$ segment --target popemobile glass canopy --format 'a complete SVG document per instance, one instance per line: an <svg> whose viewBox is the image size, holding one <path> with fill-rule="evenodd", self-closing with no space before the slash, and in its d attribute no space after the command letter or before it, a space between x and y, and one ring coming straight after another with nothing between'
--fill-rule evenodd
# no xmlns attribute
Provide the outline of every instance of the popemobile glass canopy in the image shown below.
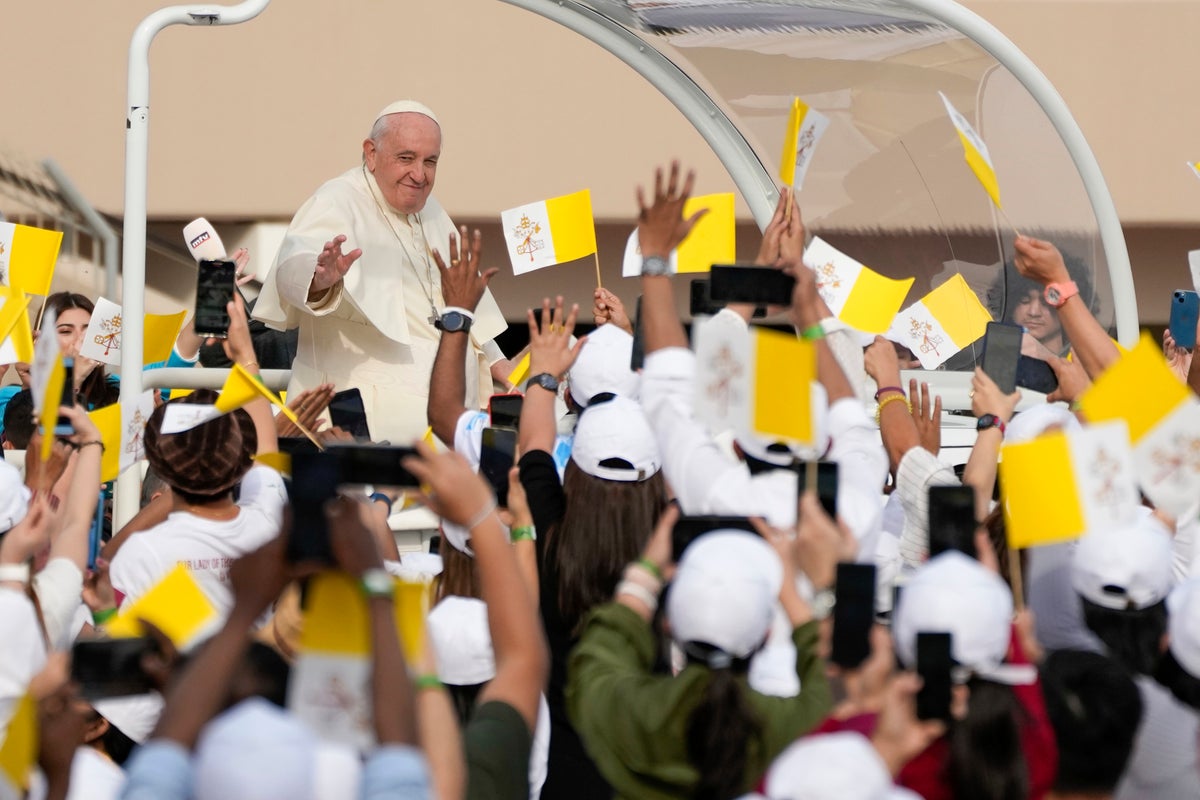
<svg viewBox="0 0 1200 800"><path fill-rule="evenodd" d="M1002 265L1013 258L1014 231L1054 241L1094 288L1096 316L1125 345L1137 338L1136 310L1127 253L1113 205L1095 159L1057 92L1020 51L986 22L950 0L504 0L569 26L621 58L662 91L697 128L725 165L761 228L774 207L781 148L793 96L830 119L829 127L815 147L798 198L810 231L886 276L916 278L906 302L910 303L959 272L997 319L1011 318L1017 299L1008 289ZM984 138L995 166L1004 214L998 213L965 161L962 146L938 92L943 93ZM948 368L968 368L974 359L957 359Z"/></svg>

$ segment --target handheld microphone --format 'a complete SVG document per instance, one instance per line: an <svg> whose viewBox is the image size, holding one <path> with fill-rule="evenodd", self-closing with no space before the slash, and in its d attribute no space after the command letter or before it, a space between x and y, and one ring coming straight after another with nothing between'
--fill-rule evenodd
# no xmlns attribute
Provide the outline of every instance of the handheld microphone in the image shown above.
<svg viewBox="0 0 1200 800"><path fill-rule="evenodd" d="M187 224L183 230L184 239L190 253L197 263L206 260L227 260L228 257L224 245L214 227L205 218L200 217Z"/></svg>

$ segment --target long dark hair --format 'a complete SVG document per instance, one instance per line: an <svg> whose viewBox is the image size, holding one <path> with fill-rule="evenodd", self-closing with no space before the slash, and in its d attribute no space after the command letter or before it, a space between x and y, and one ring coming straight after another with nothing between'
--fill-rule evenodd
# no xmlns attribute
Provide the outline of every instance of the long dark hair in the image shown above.
<svg viewBox="0 0 1200 800"><path fill-rule="evenodd" d="M558 569L558 607L569 629L576 629L587 610L610 600L625 567L641 554L667 501L665 482L660 472L641 482L612 481L590 476L570 460L566 468L564 482L566 505L563 518L547 535L545 558Z"/></svg>
<svg viewBox="0 0 1200 800"><path fill-rule="evenodd" d="M727 800L745 793L747 754L762 733L762 723L751 704L739 678L748 669L749 659L742 659L722 668L710 668L710 677L703 696L688 718L686 733L686 750L689 762L699 771L699 778L691 796L697 800Z"/></svg>
<svg viewBox="0 0 1200 800"><path fill-rule="evenodd" d="M1160 645L1167 626L1167 612L1165 600L1143 609L1117 610L1106 608L1081 597L1086 626L1102 641L1110 658L1133 673L1150 676L1154 675L1161 654Z"/></svg>
<svg viewBox="0 0 1200 800"><path fill-rule="evenodd" d="M443 537L440 552L442 558L443 568L436 580L434 592L434 604L449 596L457 596L473 598L481 598L481 589L473 558L454 547Z"/></svg>
<svg viewBox="0 0 1200 800"><path fill-rule="evenodd" d="M101 408L117 402L119 395L119 387L109 385L103 364L98 364L79 387L78 396L83 399L89 409ZM46 307L54 311L57 316L70 309L82 309L90 315L94 312L94 303L83 294L64 292L56 292L47 297Z"/></svg>
<svg viewBox="0 0 1200 800"><path fill-rule="evenodd" d="M976 800L1025 800L1029 793L1029 777L1028 768L1021 745L1020 730L1027 717L1011 687L974 677L968 684L970 695L966 717L953 723L948 734L949 753L949 780L955 797Z"/></svg>

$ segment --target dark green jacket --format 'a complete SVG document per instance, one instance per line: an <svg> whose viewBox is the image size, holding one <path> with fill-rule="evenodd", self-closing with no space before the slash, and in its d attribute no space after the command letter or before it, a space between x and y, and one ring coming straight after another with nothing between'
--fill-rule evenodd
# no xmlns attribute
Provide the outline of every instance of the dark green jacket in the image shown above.
<svg viewBox="0 0 1200 800"><path fill-rule="evenodd" d="M690 797L699 775L686 756L686 731L689 717L702 698L711 675L705 666L690 664L676 677L651 673L657 645L649 625L625 605L613 602L595 609L587 619L580 642L570 656L566 697L569 715L596 765L620 797L642 800L661 800ZM797 652L797 673L803 690L795 697L785 698L763 695L745 687L763 725L762 736L748 748L745 791L752 789L773 759L792 741L816 727L828 715L832 702L822 660L817 657L818 623L812 621L794 630L793 639Z"/></svg>

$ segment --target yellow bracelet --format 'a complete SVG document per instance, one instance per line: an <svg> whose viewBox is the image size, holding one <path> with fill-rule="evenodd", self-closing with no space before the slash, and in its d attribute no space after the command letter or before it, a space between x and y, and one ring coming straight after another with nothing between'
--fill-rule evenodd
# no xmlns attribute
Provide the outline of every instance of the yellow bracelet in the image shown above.
<svg viewBox="0 0 1200 800"><path fill-rule="evenodd" d="M877 426L881 424L881 417L884 407L893 402L903 401L911 414L911 405L903 393L889 393L878 402L875 418Z"/></svg>

